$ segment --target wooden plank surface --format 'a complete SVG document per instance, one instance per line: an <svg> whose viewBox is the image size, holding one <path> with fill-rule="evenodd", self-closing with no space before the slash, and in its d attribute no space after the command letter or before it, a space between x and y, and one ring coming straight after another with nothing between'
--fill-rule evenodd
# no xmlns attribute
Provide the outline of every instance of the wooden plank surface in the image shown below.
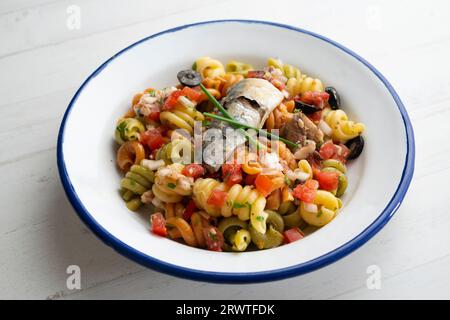
<svg viewBox="0 0 450 320"><path fill-rule="evenodd" d="M433 4L417 1L253 1L224 0L164 1L121 1L91 0L69 1L34 0L5 0L0 2L0 119L0 139L3 148L0 154L0 275L0 298L76 299L93 298L135 298L139 299L184 298L262 299L279 298L326 299L361 298L450 298L450 282L447 272L450 268L450 219L446 202L450 185L450 126L450 63L450 2L433 0ZM124 258L102 243L80 222L64 195L56 169L56 137L63 112L80 83L102 62L125 46L145 36L174 26L197 21L224 18L243 18L276 21L301 27L327 36L351 48L375 65L393 84L407 108L415 129L417 154L415 175L409 192L402 206L389 224L362 248L334 264L307 275L277 282L247 285L219 285L179 279L146 269ZM82 272L82 290L69 290L66 286L66 267L73 264L79 265ZM371 290L366 287L367 269L371 265L379 265L382 277L381 290ZM68 30L66 22L70 5L77 5L81 11L80 29Z"/></svg>

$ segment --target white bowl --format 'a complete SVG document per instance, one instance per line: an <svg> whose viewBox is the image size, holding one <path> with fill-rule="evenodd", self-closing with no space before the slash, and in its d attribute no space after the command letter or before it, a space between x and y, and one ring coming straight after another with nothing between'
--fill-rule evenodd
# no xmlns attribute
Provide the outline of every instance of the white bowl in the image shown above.
<svg viewBox="0 0 450 320"><path fill-rule="evenodd" d="M384 226L399 206L408 188L414 169L414 142L413 131L406 111L395 91L385 78L365 60L336 42L311 32L285 25L259 21L226 20L203 22L179 27L150 36L124 49L101 65L81 86L70 103L62 121L58 139L58 164L60 176L67 196L81 218L102 240L122 254L146 266L181 277L218 282L247 282L266 281L294 276L317 269L345 256L363 244ZM268 57L277 57L301 68L305 73L319 78L326 84L337 88L341 96L343 109L352 117L366 124L365 148L361 156L349 165L349 188L344 198L344 207L334 221L300 241L269 250L241 253L219 253L189 247L167 239L152 235L149 231L149 222L137 214L128 211L118 193L120 174L116 168L113 135L116 119L126 111L133 95L147 87L159 88L175 84L177 71L188 68L198 56L210 56L226 62L230 59L241 60L263 67Z"/></svg>

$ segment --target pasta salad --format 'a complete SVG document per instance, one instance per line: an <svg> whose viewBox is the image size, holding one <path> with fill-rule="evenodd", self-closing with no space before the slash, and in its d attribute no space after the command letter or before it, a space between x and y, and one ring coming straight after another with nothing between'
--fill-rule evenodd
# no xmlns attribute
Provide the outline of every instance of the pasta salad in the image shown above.
<svg viewBox="0 0 450 320"><path fill-rule="evenodd" d="M181 70L177 75L178 85L160 89L148 88L133 97L130 108L117 122L114 137L118 145L117 164L124 176L120 182L120 194L129 210L150 214L150 229L152 233L195 247L216 251L231 251L238 252L272 248L302 239L308 233L327 224L336 217L343 205L341 198L347 189L347 162L357 158L363 150L364 140L361 135L365 129L364 124L350 120L341 106L339 94L334 87L325 87L321 80L308 76L295 67L274 58L269 58L265 67L260 69L239 61L230 61L225 66L218 60L208 57L200 57L194 63L191 69Z"/></svg>

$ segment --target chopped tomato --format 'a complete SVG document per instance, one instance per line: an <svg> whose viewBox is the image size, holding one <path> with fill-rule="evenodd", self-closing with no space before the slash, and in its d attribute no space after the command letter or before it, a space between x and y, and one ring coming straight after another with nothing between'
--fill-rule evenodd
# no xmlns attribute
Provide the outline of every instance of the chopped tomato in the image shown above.
<svg viewBox="0 0 450 320"><path fill-rule="evenodd" d="M257 175L247 175L245 178L245 184L248 185L253 185L255 182Z"/></svg>
<svg viewBox="0 0 450 320"><path fill-rule="evenodd" d="M166 99L164 103L164 109L169 110L173 109L177 104L178 102L178 98L182 95L181 90L177 90L173 92L166 98Z"/></svg>
<svg viewBox="0 0 450 320"><path fill-rule="evenodd" d="M348 147L341 143L337 146L337 151L335 157L335 159L340 161L345 164L350 153L350 151Z"/></svg>
<svg viewBox="0 0 450 320"><path fill-rule="evenodd" d="M305 103L316 106L317 107L321 109L322 109L329 98L329 94L325 92L312 91L308 91L304 93L301 96L300 100Z"/></svg>
<svg viewBox="0 0 450 320"><path fill-rule="evenodd" d="M222 165L222 176L223 180L228 187L230 187L241 182L243 178L240 164L234 164L236 163L228 164L227 163Z"/></svg>
<svg viewBox="0 0 450 320"><path fill-rule="evenodd" d="M222 251L222 247L224 243L224 239L223 235L218 228L217 228L213 226L208 226L203 229L203 234L205 239L206 245L208 250L214 251L218 251L218 252Z"/></svg>
<svg viewBox="0 0 450 320"><path fill-rule="evenodd" d="M336 145L330 140L328 141L322 145L319 151L320 156L325 160L330 159L335 159L340 161L345 164L347 158L349 154L349 149L343 144Z"/></svg>
<svg viewBox="0 0 450 320"><path fill-rule="evenodd" d="M167 235L167 231L165 221L165 219L161 212L158 212L151 215L151 231L155 234L162 236L166 236Z"/></svg>
<svg viewBox="0 0 450 320"><path fill-rule="evenodd" d="M154 150L160 148L165 142L160 130L156 129L151 129L146 131L140 135L140 142L146 145L152 150Z"/></svg>
<svg viewBox="0 0 450 320"><path fill-rule="evenodd" d="M339 174L336 172L325 172L321 171L323 172L317 172L315 176L319 183L320 188L329 191L336 190L338 186L338 182Z"/></svg>
<svg viewBox="0 0 450 320"><path fill-rule="evenodd" d="M286 243L291 243L293 242L301 239L304 238L304 234L303 233L299 228L295 227L294 227L290 229L289 229L284 232L284 239Z"/></svg>
<svg viewBox="0 0 450 320"><path fill-rule="evenodd" d="M310 120L316 123L317 123L321 120L322 110L318 110L320 111L317 111L307 115Z"/></svg>
<svg viewBox="0 0 450 320"><path fill-rule="evenodd" d="M329 141L328 141L321 146L319 152L320 156L325 160L330 159L336 154L337 151L336 146L331 140Z"/></svg>
<svg viewBox="0 0 450 320"><path fill-rule="evenodd" d="M154 111L152 112L144 118L147 120L157 121L159 120L160 112L158 111Z"/></svg>
<svg viewBox="0 0 450 320"><path fill-rule="evenodd" d="M252 70L247 72L247 78L264 78L265 72L266 71L260 70Z"/></svg>
<svg viewBox="0 0 450 320"><path fill-rule="evenodd" d="M293 196L298 199L307 203L312 203L316 195L317 190L319 186L319 183L315 180L306 180L305 184L299 184L293 191Z"/></svg>
<svg viewBox="0 0 450 320"><path fill-rule="evenodd" d="M227 196L227 192L226 192L219 190L213 190L210 195L206 203L217 207L222 207L226 202Z"/></svg>
<svg viewBox="0 0 450 320"><path fill-rule="evenodd" d="M181 95L186 97L190 100L196 102L200 101L202 96L203 95L199 92L191 88L186 86L181 91Z"/></svg>
<svg viewBox="0 0 450 320"><path fill-rule="evenodd" d="M189 164L184 167L182 171L182 174L186 176L191 177L195 179L205 174L205 170L201 165L197 164Z"/></svg>
<svg viewBox="0 0 450 320"><path fill-rule="evenodd" d="M189 221L192 215L197 209L195 202L192 200L190 200L183 213L183 219L187 221Z"/></svg>
<svg viewBox="0 0 450 320"><path fill-rule="evenodd" d="M266 175L259 174L256 178L255 183L256 188L264 197L268 196L271 192L275 190L275 186L271 179Z"/></svg>

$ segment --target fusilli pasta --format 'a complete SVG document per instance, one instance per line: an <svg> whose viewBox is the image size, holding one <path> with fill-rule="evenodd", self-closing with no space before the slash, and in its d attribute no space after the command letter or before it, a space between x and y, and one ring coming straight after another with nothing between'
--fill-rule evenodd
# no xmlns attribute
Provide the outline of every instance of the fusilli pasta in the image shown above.
<svg viewBox="0 0 450 320"><path fill-rule="evenodd" d="M193 191L193 198L199 208L203 209L209 214L216 217L222 216L227 217L234 215L238 216L242 220L251 220L251 224L260 232L265 233L265 221L266 215L264 211L266 200L260 193L251 186L247 186L243 187L238 184L233 185L229 190L225 184L210 178L200 178L195 181ZM213 190L227 191L226 203L223 207L219 207L208 204L208 200Z"/></svg>
<svg viewBox="0 0 450 320"><path fill-rule="evenodd" d="M361 134L365 129L364 124L356 122L350 121L347 115L344 111L340 109L336 110L332 110L328 108L323 110L322 116L324 120L332 130L331 138L335 141L344 143L349 140L354 138Z"/></svg>
<svg viewBox="0 0 450 320"><path fill-rule="evenodd" d="M196 60L194 64L195 70L204 78L210 77L213 78L225 74L225 70L223 65L220 61L213 59L209 57L201 57Z"/></svg>
<svg viewBox="0 0 450 320"><path fill-rule="evenodd" d="M160 119L163 124L166 124L173 128L178 129L176 128L184 129L192 135L194 131L194 121L203 121L204 117L202 113L192 108L187 107L179 104L173 110L167 111L163 111L160 115Z"/></svg>
<svg viewBox="0 0 450 320"><path fill-rule="evenodd" d="M152 191L155 197L161 201L165 203L173 203L180 202L183 196L188 196L192 194L193 180L192 178L184 176L181 172L184 167L184 165L177 163L175 163L158 169L155 175L155 182L152 187Z"/></svg>

